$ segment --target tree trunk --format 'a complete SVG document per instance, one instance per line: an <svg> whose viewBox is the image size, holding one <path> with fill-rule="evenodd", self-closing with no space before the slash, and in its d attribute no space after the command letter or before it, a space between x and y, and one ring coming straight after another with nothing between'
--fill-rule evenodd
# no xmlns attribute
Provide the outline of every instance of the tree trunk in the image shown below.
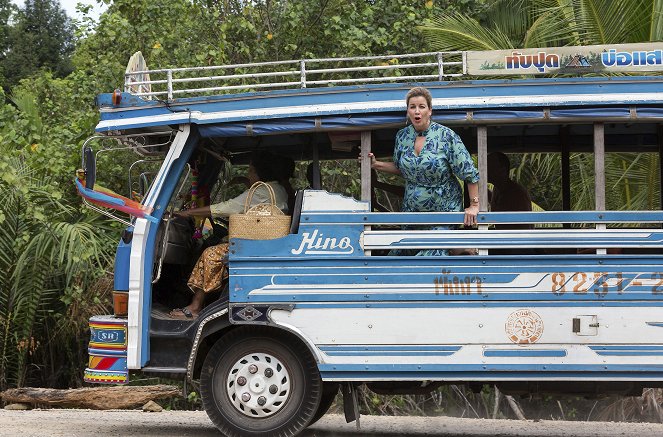
<svg viewBox="0 0 663 437"><path fill-rule="evenodd" d="M141 406L151 400L173 397L182 395L180 389L174 386L162 385L152 386L117 386L71 389L65 390L38 388L26 388L10 389L0 393L2 400L7 403L22 403L74 408L85 408L102 410L115 409L126 409Z"/></svg>

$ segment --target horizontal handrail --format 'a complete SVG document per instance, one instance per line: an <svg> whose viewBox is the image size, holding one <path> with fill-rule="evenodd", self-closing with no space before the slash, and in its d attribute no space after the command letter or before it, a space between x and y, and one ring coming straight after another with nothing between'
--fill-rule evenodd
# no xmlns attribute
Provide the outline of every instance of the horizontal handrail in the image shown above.
<svg viewBox="0 0 663 437"><path fill-rule="evenodd" d="M564 224L568 223L577 224L620 223L637 225L646 223L653 224L663 223L663 211L546 211L542 212L481 212L477 217L478 225L513 224ZM460 212L388 212L384 213L348 212L303 212L300 219L301 225L334 224L341 222L345 224L384 225L395 225L410 224L423 225L446 224L462 224L464 220L464 213Z"/></svg>
<svg viewBox="0 0 663 437"><path fill-rule="evenodd" d="M462 76L466 70L466 52L434 52L394 55L326 58L302 60L293 60L211 66L145 70L125 73L125 91L136 95L150 98L164 95L170 100L176 95L198 94L212 92L232 92L240 90L256 90L270 88L305 88L313 86L327 86L335 84L419 81ZM299 77L297 81L276 82L271 79L289 76ZM181 88L176 85L198 83L207 82L207 86ZM217 71L220 74L199 74ZM402 75L402 71L408 71L412 74Z"/></svg>
<svg viewBox="0 0 663 437"><path fill-rule="evenodd" d="M433 247L490 249L511 248L576 248L580 249L609 248L663 248L663 231L650 229L612 229L608 230L592 229L540 229L536 230L502 230L498 231L482 230L364 230L363 241L364 250L401 248L406 249L420 249Z"/></svg>

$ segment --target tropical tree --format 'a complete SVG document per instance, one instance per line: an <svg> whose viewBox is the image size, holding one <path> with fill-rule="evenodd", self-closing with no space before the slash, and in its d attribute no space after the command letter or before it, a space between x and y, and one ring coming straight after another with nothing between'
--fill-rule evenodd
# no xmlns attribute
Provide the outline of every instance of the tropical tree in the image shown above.
<svg viewBox="0 0 663 437"><path fill-rule="evenodd" d="M0 67L5 80L3 84L6 90L17 84L21 79L31 76L40 69L46 69L61 77L69 74L72 70L70 56L74 48L73 41L74 36L71 22L57 0L26 0L24 5L17 13L12 16L11 24L4 28L5 38L4 50L0 53ZM4 18L5 10L0 2L0 18Z"/></svg>

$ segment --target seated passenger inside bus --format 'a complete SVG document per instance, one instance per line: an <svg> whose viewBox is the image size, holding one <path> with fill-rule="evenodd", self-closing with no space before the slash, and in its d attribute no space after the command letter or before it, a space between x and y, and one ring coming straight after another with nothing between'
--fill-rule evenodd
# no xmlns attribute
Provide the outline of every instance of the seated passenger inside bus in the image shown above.
<svg viewBox="0 0 663 437"><path fill-rule="evenodd" d="M187 283L193 295L191 303L185 307L173 309L169 314L171 318L186 319L195 319L202 309L206 294L220 289L228 276L227 265L228 243L222 243L205 249L195 265ZM274 190L276 205L280 210L288 210L288 195L285 188L278 181L281 169L279 165L281 161L274 155L268 152L261 151L253 153L247 174L249 187L259 181L265 182ZM176 214L185 217L227 217L232 214L243 213L248 195L248 189L238 196L224 202L202 207L181 211ZM270 195L266 187L258 187L251 201L250 207L263 203L270 202Z"/></svg>
<svg viewBox="0 0 663 437"><path fill-rule="evenodd" d="M490 211L496 212L501 211L532 211L532 203L527 189L517 182L513 181L510 177L511 164L507 155L501 152L493 152L488 155L487 160L488 180L493 186L490 202ZM531 229L533 225L527 224L496 225L496 229Z"/></svg>
<svg viewBox="0 0 663 437"><path fill-rule="evenodd" d="M527 211L532 211L532 202L527 189L517 182L510 178L511 163L507 155L501 152L493 152L488 155L487 159L488 181L493 184L493 188L490 198L490 210L494 212ZM544 252L540 249L516 248L512 249L491 249L490 254L509 255L523 255L540 254ZM494 226L496 230L501 230L534 229L533 224L502 224Z"/></svg>

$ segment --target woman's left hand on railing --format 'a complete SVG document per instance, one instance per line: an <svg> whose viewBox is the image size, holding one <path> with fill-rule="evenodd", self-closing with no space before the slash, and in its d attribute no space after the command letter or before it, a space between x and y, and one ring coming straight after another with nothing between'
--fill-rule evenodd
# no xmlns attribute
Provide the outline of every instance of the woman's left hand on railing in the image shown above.
<svg viewBox="0 0 663 437"><path fill-rule="evenodd" d="M467 208L465 208L464 224L467 226L473 226L477 225L477 218L479 211L479 205L477 204L472 204Z"/></svg>

